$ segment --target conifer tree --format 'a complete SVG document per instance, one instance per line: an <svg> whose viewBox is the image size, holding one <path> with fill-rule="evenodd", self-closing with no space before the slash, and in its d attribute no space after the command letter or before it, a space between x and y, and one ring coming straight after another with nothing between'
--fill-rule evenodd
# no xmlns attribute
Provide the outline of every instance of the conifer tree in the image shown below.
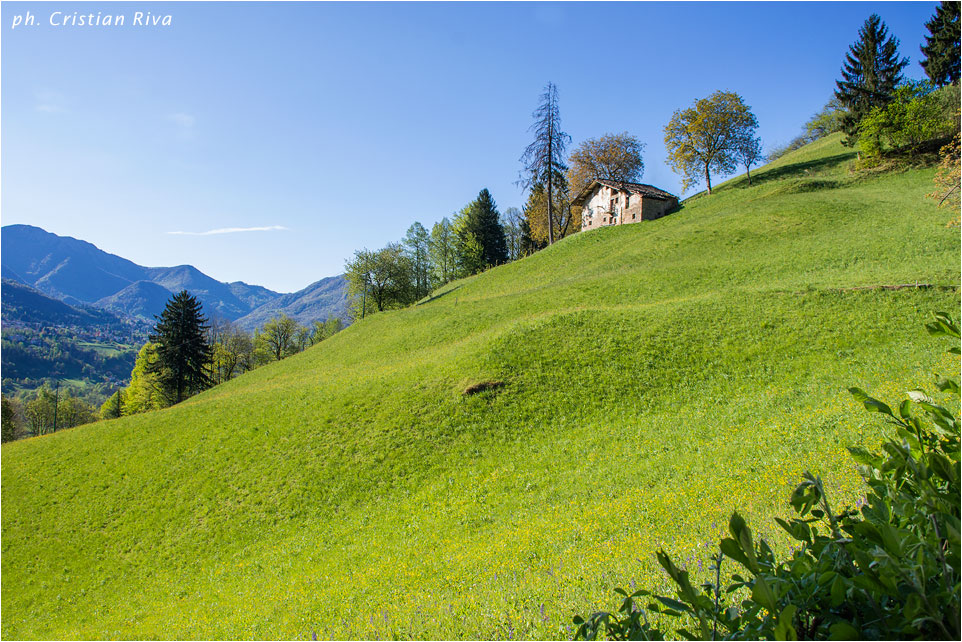
<svg viewBox="0 0 962 642"><path fill-rule="evenodd" d="M156 345L156 360L149 365L150 373L156 374L163 391L173 403L178 403L188 396L209 387L208 366L211 356L211 348L207 341L208 320L202 313L200 301L183 290L170 298L148 340Z"/></svg>
<svg viewBox="0 0 962 642"><path fill-rule="evenodd" d="M476 228L475 233L482 248L484 262L487 268L505 263L508 259L507 245L497 206L487 188L481 190L477 199L473 205L473 217Z"/></svg>
<svg viewBox="0 0 962 642"><path fill-rule="evenodd" d="M943 0L933 16L925 25L931 34L926 36L926 44L920 48L925 58L919 63L935 86L944 86L950 84L958 84L960 79L960 3L956 1L947 1Z"/></svg>
<svg viewBox="0 0 962 642"><path fill-rule="evenodd" d="M896 87L902 80L902 71L908 64L908 58L899 58L898 49L899 39L889 35L887 27L877 14L872 14L859 30L859 40L849 48L842 71L842 79L836 81L837 89L835 94L847 111L842 117L842 130L848 135L844 143L849 147L858 141L858 128L861 121L875 107L885 106L892 99Z"/></svg>
<svg viewBox="0 0 962 642"><path fill-rule="evenodd" d="M540 104L532 115L535 121L529 130L535 132L535 139L526 149L520 160L525 164L518 183L527 190L538 184L546 185L548 236L548 244L554 244L554 205L555 183L557 175L563 175L567 168L564 162L564 154L566 146L571 141L571 137L560 129L560 116L557 87L549 81L542 96Z"/></svg>
<svg viewBox="0 0 962 642"><path fill-rule="evenodd" d="M475 274L487 268L507 262L508 254L504 232L496 205L488 190L483 189L477 198L459 212L453 224L453 228L456 238L457 262L463 275Z"/></svg>

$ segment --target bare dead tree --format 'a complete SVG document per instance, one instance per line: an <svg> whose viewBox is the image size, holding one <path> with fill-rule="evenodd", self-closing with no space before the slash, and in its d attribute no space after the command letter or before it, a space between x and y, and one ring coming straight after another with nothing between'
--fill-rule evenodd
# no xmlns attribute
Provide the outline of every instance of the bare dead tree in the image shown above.
<svg viewBox="0 0 962 642"><path fill-rule="evenodd" d="M571 142L571 137L560 129L560 119L557 88L553 83L549 82L540 98L540 104L531 116L536 120L528 130L535 133L535 139L525 150L520 160L524 165L518 183L526 190L539 183L547 186L548 230L548 241L551 245L554 241L553 220L553 182L556 173L563 173L567 168L564 162L564 155L567 144Z"/></svg>

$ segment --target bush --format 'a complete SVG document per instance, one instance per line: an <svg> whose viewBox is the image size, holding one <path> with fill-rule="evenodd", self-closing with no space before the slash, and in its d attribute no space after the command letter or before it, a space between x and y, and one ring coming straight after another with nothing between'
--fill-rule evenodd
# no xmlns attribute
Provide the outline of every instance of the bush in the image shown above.
<svg viewBox="0 0 962 642"><path fill-rule="evenodd" d="M925 142L944 136L951 130L951 124L945 115L945 106L941 95L935 92L930 84L924 82L907 82L897 88L893 100L884 107L876 107L862 121L859 126L859 146L868 157L877 157L881 155L884 145L899 151L915 151Z"/></svg>
<svg viewBox="0 0 962 642"><path fill-rule="evenodd" d="M643 590L632 593L616 589L623 601L618 612L575 617L576 639L663 639L667 633L650 623L646 612L660 613L680 624L674 632L688 639L960 639L960 431L956 417L920 390L911 391L896 411L857 388L849 389L868 411L881 413L895 428L896 436L883 443L881 455L857 447L849 448L869 489L863 506L834 511L820 479L807 472L790 498L797 517L776 521L799 547L787 560L780 560L765 540L755 542L746 521L735 512L729 523L730 538L723 539L713 562L714 581L694 587L687 571L677 567L663 550L656 553L659 561L677 587L675 597L659 596ZM959 354L959 328L947 315L940 314L926 327L931 334L955 338L951 352ZM741 566L723 588L720 568L729 559ZM938 390L959 395L959 381L941 377L936 380ZM647 611L638 605L645 598Z"/></svg>

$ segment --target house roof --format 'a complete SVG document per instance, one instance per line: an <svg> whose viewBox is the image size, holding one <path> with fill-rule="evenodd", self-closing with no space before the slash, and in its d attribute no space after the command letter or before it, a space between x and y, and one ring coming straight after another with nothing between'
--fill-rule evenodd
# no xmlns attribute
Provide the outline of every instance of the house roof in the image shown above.
<svg viewBox="0 0 962 642"><path fill-rule="evenodd" d="M677 199L677 197L665 191L648 184L643 184L624 181L618 181L603 179L594 179L573 199L572 204L576 206L582 205L594 189L598 186L606 186L621 191L626 191L633 194L641 194L642 196L661 200Z"/></svg>

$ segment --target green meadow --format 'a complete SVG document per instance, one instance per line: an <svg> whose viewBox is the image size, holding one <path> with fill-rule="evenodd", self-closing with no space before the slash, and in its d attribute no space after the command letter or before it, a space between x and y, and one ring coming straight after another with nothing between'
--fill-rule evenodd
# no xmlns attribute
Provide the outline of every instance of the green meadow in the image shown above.
<svg viewBox="0 0 962 642"><path fill-rule="evenodd" d="M612 606L614 586L669 587L653 553L661 546L699 575L736 507L759 534L774 533L772 517L789 514L788 494L807 468L823 476L835 503L855 502L863 490L845 446L878 444L886 429L845 391L855 385L889 402L960 367L923 328L934 310L959 311L960 234L930 199L934 168L859 176L850 170L855 155L834 134L753 173L754 186L736 178L664 219L576 234L533 256L448 285L410 308L370 316L304 353L246 374L175 407L2 445L2 636L6 638L570 638L572 615ZM464 389L483 381L502 386L468 396ZM948 287L891 289L874 286L917 283Z"/></svg>

